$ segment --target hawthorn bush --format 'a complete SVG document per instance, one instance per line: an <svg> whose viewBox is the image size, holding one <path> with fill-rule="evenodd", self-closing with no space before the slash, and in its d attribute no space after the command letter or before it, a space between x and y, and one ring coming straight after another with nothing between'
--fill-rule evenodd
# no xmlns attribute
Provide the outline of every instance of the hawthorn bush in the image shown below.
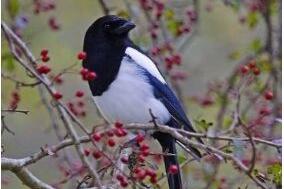
<svg viewBox="0 0 284 189"><path fill-rule="evenodd" d="M167 188L167 184L161 151L156 142L143 134L153 131L165 132L171 135L184 145L177 154L181 169L185 188L214 188L218 189L235 188L281 188L282 165L281 160L281 82L282 38L281 1L273 0L227 0L219 1L207 0L203 1L129 0L68 1L42 0L3 0L2 5L2 73L2 102L1 115L2 151L1 162L3 174L1 178L3 187L10 188L21 188L23 184L31 188ZM98 17L107 14L114 14L131 19L137 26L130 37L151 56L182 102L198 133L193 133L156 124L154 114L150 123L124 125L118 121L112 124L106 123L95 108L86 81L94 80L98 77L96 73L82 67L81 63L88 55L81 50L84 33L88 26ZM195 161L188 152L188 144L202 150L203 156L200 162ZM178 170L177 164L166 168L172 174L176 174ZM195 143L194 136L204 139L204 144ZM131 138L140 144L139 148L132 145Z"/></svg>

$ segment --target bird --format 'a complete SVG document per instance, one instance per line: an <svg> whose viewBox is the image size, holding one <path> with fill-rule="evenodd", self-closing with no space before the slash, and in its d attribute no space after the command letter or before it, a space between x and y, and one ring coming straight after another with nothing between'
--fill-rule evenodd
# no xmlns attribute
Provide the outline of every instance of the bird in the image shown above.
<svg viewBox="0 0 284 189"><path fill-rule="evenodd" d="M129 32L137 26L129 20L113 15L108 15L99 18L90 25L85 34L83 47L83 51L86 53L86 57L83 61L83 68L87 69L96 73L97 77L95 80L88 81L89 86L95 103L103 117L110 123L114 123L118 120L124 124L135 123L149 123L152 119L149 109L155 117L156 123L167 125L173 128L182 128L188 131L195 132L190 121L187 117L179 100L157 67L154 61L130 39ZM175 154L175 156L164 155L164 159L165 169L167 173L168 183L170 189L182 189L182 183L180 169L178 166L178 174L170 174L168 168L172 165L178 165L176 144L176 140L169 134L155 131L152 135L160 144L164 153L168 153ZM201 157L200 152L195 148L191 146L189 148L197 157Z"/></svg>

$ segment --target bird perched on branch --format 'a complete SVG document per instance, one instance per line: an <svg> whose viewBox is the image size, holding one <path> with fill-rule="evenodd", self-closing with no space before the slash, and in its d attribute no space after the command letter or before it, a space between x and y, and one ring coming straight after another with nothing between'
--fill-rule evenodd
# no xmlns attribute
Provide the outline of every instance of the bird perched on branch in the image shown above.
<svg viewBox="0 0 284 189"><path fill-rule="evenodd" d="M130 123L148 123L152 118L149 112L149 109L155 117L158 123L167 125L174 128L183 128L188 131L195 132L183 109L178 99L173 92L151 58L147 55L129 39L128 33L136 26L131 22L113 15L108 15L97 19L88 29L85 35L83 51L88 55L83 62L83 67L96 73L98 77L94 80L88 82L96 105L106 120L112 123L118 120L125 124ZM170 189L182 189L182 182L179 167L177 175L168 173L168 168L172 165L178 165L177 156L164 156L165 168L167 172L168 181ZM177 154L175 140L171 135L159 132L154 132L153 137L157 139L161 146L163 151L168 153ZM201 157L200 152L193 147L188 147L196 157Z"/></svg>

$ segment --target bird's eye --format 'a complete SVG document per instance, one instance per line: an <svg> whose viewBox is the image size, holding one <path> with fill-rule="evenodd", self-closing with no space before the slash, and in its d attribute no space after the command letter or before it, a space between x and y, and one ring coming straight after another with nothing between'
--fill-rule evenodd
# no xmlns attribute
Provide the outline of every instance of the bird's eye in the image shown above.
<svg viewBox="0 0 284 189"><path fill-rule="evenodd" d="M106 30L110 29L110 24L105 24L104 27Z"/></svg>

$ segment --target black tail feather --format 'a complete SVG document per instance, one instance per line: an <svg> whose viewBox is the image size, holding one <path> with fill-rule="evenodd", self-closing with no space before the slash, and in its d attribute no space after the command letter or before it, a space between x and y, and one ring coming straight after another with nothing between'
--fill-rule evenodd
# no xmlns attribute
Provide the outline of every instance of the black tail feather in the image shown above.
<svg viewBox="0 0 284 189"><path fill-rule="evenodd" d="M177 165L179 169L179 167L177 157L178 156L169 156L165 155L164 158L165 168L167 175L169 187L169 189L182 189L182 182L181 178L180 169L177 174L169 174L168 172L168 168L172 165ZM158 140L162 148L163 152L164 153L177 154L175 143L175 139L174 139L168 134L157 132L152 135Z"/></svg>

